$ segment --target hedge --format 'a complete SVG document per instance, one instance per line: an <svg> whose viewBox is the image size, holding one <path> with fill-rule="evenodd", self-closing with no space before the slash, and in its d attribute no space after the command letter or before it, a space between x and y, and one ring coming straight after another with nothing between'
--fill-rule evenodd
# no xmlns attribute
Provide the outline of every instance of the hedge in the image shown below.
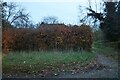
<svg viewBox="0 0 120 80"><path fill-rule="evenodd" d="M83 25L76 27L60 26L45 26L35 29L23 28L7 29L3 31L3 52L6 53L10 52L11 51L22 51L45 50L69 50L71 49L76 51L81 50L88 50L90 51L93 40L93 34L91 29L90 26L84 25Z"/></svg>

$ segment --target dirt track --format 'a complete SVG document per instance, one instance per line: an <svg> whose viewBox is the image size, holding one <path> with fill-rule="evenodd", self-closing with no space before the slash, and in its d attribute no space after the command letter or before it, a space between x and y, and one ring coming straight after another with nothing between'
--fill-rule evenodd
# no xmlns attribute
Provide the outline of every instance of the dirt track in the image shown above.
<svg viewBox="0 0 120 80"><path fill-rule="evenodd" d="M81 71L77 73L73 74L72 74L68 72L63 72L65 73L61 72L58 76L55 77L60 78L118 78L118 63L115 61L103 55L99 54L97 56L97 62L105 66L104 68L98 69L94 69L90 71L84 72L86 71Z"/></svg>

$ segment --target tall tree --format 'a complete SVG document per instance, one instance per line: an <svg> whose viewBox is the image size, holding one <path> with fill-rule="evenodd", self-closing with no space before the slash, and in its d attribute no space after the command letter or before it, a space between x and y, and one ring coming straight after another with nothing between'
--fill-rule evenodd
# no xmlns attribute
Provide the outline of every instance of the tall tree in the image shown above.
<svg viewBox="0 0 120 80"><path fill-rule="evenodd" d="M93 9L90 7L85 8L90 12L87 13L88 17L93 17L95 21L96 21L96 20L100 22L100 26L99 27L103 32L106 38L106 40L111 41L116 41L120 40L120 23L119 25L120 21L119 23L120 17L119 18L120 12L120 1L118 2L113 2L115 1L111 2L104 2L103 10L104 8L103 12L97 12Z"/></svg>
<svg viewBox="0 0 120 80"><path fill-rule="evenodd" d="M101 28L105 35L107 40L112 41L116 41L120 38L118 29L119 27L117 23L118 18L117 17L117 13L116 15L117 11L117 6L116 8L117 3L115 2L105 2L105 15L106 15L104 19L103 24L102 22L100 28Z"/></svg>

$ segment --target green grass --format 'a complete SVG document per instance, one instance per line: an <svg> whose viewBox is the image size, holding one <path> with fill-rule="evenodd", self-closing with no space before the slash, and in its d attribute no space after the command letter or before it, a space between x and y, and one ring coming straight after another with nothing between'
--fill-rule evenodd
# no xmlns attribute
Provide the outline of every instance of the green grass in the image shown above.
<svg viewBox="0 0 120 80"><path fill-rule="evenodd" d="M107 56L108 57L110 57L117 61L118 61L118 56L117 51L113 46L115 45L112 45L109 43L98 42L94 42L92 46L93 46L93 51L96 53L103 54Z"/></svg>
<svg viewBox="0 0 120 80"><path fill-rule="evenodd" d="M14 72L15 71L31 71L29 72L34 71L40 71L44 69L47 69L54 68L55 71L57 68L61 68L61 65L65 64L63 65L65 65L64 69L69 70L67 69L73 68L74 64L72 63L76 63L83 66L89 63L95 59L96 55L95 53L85 52L80 53L82 52L56 52L50 51L52 52L48 52L42 51L44 52L33 52L29 53L23 52L12 52L9 54L3 57L3 72L8 73L12 71ZM70 64L69 65L69 66L66 65Z"/></svg>
<svg viewBox="0 0 120 80"><path fill-rule="evenodd" d="M115 49L109 45L105 43L98 42L94 42L92 46L92 52L84 52L86 51L80 52L76 52L68 51L64 52L66 51L61 52L53 51L48 52L46 51L36 52L38 51L30 52L11 52L10 54L4 55L3 56L3 61L2 59L3 63L2 63L3 68L3 72L6 73L22 72L26 73L30 72L31 74L34 70L34 72L38 72L42 70L49 69L50 71L52 71L50 70L55 71L59 69L63 69L66 70L66 71L74 68L76 64L78 64L82 66L84 66L95 60L96 56L96 53L103 54L116 60L118 60L118 56Z"/></svg>

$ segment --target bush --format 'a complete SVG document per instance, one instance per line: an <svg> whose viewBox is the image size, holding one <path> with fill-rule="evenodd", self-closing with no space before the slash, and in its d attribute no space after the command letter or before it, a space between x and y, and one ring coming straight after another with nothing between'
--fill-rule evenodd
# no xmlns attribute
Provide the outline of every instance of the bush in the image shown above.
<svg viewBox="0 0 120 80"><path fill-rule="evenodd" d="M45 50L68 50L72 49L76 51L79 50L90 50L91 48L91 47L93 40L93 35L92 31L90 27L86 25L82 25L78 27L56 26L49 27L51 26L47 27L49 26L40 27L39 29L29 29L25 28L19 29L15 28L17 29L8 29L3 31L3 50L4 52L15 51L22 51Z"/></svg>

